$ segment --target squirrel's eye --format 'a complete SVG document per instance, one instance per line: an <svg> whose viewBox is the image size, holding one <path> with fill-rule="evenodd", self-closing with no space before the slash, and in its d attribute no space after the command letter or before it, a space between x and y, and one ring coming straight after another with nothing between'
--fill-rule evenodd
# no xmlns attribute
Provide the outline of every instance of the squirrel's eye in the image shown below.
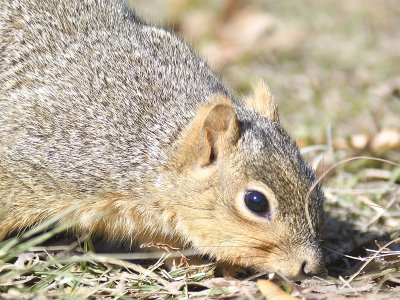
<svg viewBox="0 0 400 300"><path fill-rule="evenodd" d="M252 190L248 190L245 194L244 199L247 208L257 215L268 216L269 214L270 209L268 200L266 196L262 193L257 191Z"/></svg>

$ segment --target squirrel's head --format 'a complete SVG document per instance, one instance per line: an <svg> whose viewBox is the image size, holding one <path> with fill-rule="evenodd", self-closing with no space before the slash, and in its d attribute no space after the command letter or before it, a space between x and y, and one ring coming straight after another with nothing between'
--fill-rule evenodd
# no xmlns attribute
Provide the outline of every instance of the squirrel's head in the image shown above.
<svg viewBox="0 0 400 300"><path fill-rule="evenodd" d="M324 270L324 260L319 240L322 227L323 203L323 195L314 175L303 160L295 143L280 125L276 105L267 87L261 82L254 94L241 105L233 105L231 101L225 97L218 97L209 105L200 109L194 121L177 146L174 163L175 179L179 192L176 199L178 209L177 218L177 230L197 249L220 260L262 271L279 271L290 277L317 274Z"/></svg>

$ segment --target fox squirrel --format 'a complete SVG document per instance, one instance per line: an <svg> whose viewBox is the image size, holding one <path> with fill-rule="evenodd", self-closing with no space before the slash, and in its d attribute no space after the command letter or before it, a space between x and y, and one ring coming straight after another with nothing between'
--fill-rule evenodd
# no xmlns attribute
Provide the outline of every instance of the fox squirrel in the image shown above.
<svg viewBox="0 0 400 300"><path fill-rule="evenodd" d="M311 190L317 179L302 158L296 145L280 124L276 104L267 87L261 82L250 97L240 100L234 99L220 80L194 52L176 35L166 30L143 23L121 0L70 0L50 1L24 0L12 1L0 0L0 205L0 240L15 232L21 232L73 206L78 208L58 221L74 220L76 232L99 234L114 240L125 240L133 243L172 241L174 245L189 246L222 262L263 271L280 271L290 277L320 273L324 268L324 260L319 241L322 224L323 195L318 184Z"/></svg>

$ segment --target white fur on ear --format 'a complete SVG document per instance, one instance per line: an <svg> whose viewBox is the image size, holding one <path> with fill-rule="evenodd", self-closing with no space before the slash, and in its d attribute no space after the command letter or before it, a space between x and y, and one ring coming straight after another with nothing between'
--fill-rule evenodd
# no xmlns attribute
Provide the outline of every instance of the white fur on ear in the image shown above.
<svg viewBox="0 0 400 300"><path fill-rule="evenodd" d="M258 113L264 116L273 122L279 122L279 115L277 106L274 98L271 93L269 87L263 82L265 81L260 80L257 85L254 89L254 94L249 97L245 99L245 105L250 108L254 109Z"/></svg>

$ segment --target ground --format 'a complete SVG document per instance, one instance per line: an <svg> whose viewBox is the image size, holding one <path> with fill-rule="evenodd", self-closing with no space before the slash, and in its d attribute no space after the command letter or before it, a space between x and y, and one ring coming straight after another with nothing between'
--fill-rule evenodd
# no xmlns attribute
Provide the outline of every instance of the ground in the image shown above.
<svg viewBox="0 0 400 300"><path fill-rule="evenodd" d="M273 281L282 287L287 293L308 299L393 299L400 296L400 245L399 241L400 217L400 104L400 3L396 0L341 0L269 1L224 0L218 1L143 0L133 1L132 6L145 19L176 31L186 39L223 79L237 98L250 94L253 85L260 79L268 83L278 103L282 122L295 139L325 185L326 213L323 245L327 256L328 277L316 277L294 283L275 274ZM143 260L143 254L105 255L96 254L90 239L65 246L37 247L57 232L51 231L40 235L31 232L21 238L3 242L0 247L0 292L3 299L65 299L188 298L262 298L256 279L246 278L235 279L215 277L213 264L197 267L182 267L168 272L162 265L164 257L157 261ZM265 296L270 292L262 289Z"/></svg>

